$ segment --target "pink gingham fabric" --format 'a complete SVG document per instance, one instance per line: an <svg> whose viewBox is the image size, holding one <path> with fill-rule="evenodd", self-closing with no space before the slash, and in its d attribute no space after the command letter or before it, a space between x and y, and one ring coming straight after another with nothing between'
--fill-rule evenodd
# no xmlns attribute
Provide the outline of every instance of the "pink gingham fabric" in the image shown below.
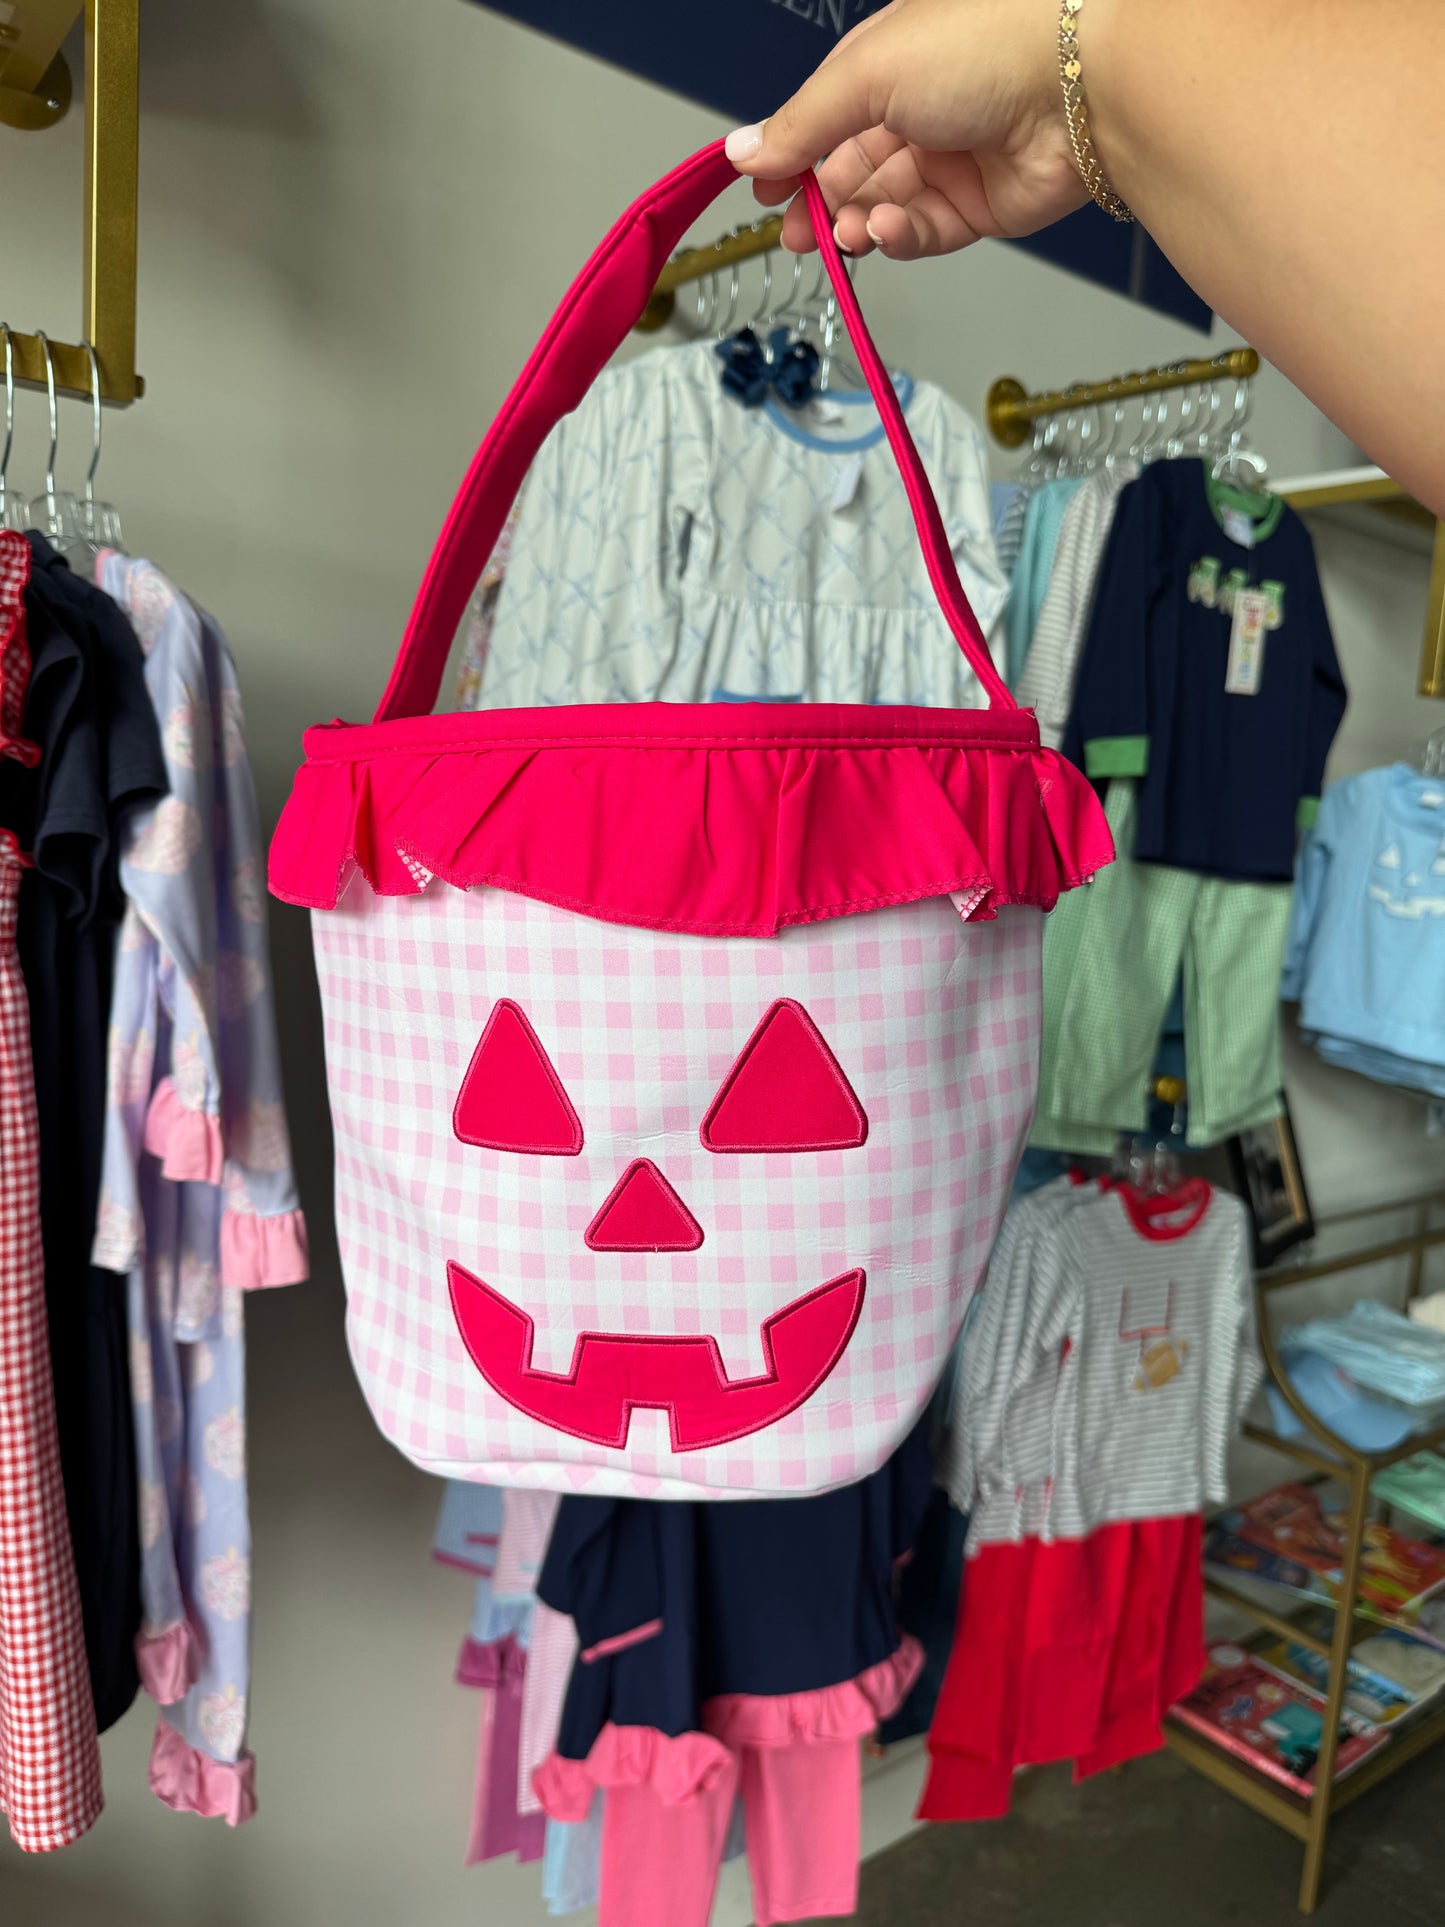
<svg viewBox="0 0 1445 1927"><path fill-rule="evenodd" d="M0 828L0 1803L17 1846L37 1853L63 1847L87 1831L102 1810L99 1749L61 1473L49 1352L39 1211L39 1143L26 990L15 947L19 891L24 862L12 832ZM28 663L21 596L28 573L29 550L22 536L0 533L0 723L5 753L15 754Z"/></svg>
<svg viewBox="0 0 1445 1927"><path fill-rule="evenodd" d="M335 909L314 919L336 1147L336 1197L353 1361L383 1433L425 1470L498 1484L669 1499L814 1493L856 1480L880 1466L926 1405L988 1254L1034 1103L1039 1034L1041 916L1033 908L1005 907L993 922L966 922L946 896L783 929L775 938L726 940L606 923L505 891L430 883L418 898L379 897L357 873ZM762 1371L761 1321L827 1281L860 1266L868 1278L860 1322L830 1375L800 1407L760 1431L698 1452L674 1453L663 1412L635 1410L625 1447L598 1446L528 1417L491 1390L463 1349L448 1295L447 1264L454 1259L536 1320L534 1367L565 1373L579 1332L714 1335L731 1379ZM778 998L796 998L819 1028L869 1116L867 1143L849 1150L719 1157L703 1148L698 1131L713 1096L763 1015ZM497 999L515 999L544 1045L584 1126L578 1157L528 1157L461 1144L451 1126L458 1088ZM650 1157L705 1229L699 1250L656 1253L590 1251L583 1233L625 1166Z"/></svg>

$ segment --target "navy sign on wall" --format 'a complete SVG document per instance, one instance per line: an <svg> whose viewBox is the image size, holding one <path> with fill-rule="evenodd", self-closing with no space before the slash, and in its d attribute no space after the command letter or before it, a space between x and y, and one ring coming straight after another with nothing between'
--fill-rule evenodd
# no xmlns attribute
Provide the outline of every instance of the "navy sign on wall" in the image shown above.
<svg viewBox="0 0 1445 1927"><path fill-rule="evenodd" d="M761 118L801 84L832 46L862 18L878 10L885 0L482 0L486 5L713 109L740 123ZM1207 331L1211 314L1141 229L1116 224L1091 206L1018 245L1089 279Z"/></svg>

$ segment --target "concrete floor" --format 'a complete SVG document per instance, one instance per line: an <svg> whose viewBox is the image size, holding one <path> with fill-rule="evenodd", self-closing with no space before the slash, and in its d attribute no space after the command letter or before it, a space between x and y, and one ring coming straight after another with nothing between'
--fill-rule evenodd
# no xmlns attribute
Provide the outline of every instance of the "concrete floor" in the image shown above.
<svg viewBox="0 0 1445 1927"><path fill-rule="evenodd" d="M1249 1927L1286 1927L1299 1920L1294 1904L1302 1850L1292 1839L1164 1753L1075 1789L1065 1768L1039 1772L1022 1781L1009 1819L979 1827L934 1827L923 1830L864 1864L857 1927L1114 1927L1212 1927L1238 1921ZM1314 1919L1323 1927L1368 1921L1370 1927L1439 1927L1445 1919L1445 1751L1443 1747L1415 1762L1339 1818L1331 1834L1323 1898Z"/></svg>

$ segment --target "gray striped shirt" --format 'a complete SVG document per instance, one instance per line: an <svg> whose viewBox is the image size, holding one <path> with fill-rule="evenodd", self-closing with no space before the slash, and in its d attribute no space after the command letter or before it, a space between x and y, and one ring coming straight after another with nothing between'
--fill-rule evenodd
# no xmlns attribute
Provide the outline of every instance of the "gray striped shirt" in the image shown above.
<svg viewBox="0 0 1445 1927"><path fill-rule="evenodd" d="M1227 1499L1227 1444L1263 1376L1255 1334L1247 1213L1239 1199L1215 1190L1198 1220L1180 1235L1154 1239L1137 1228L1120 1193L1063 1181L1019 1201L1009 1212L967 1341L939 1475L955 1504L971 1512L970 1547L999 1539L1083 1537L1102 1524L1190 1512Z"/></svg>

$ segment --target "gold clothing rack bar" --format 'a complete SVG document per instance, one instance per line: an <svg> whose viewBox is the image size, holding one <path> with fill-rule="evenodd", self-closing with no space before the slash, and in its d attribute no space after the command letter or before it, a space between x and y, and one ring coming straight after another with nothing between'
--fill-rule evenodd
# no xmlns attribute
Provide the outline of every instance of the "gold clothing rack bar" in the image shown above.
<svg viewBox="0 0 1445 1927"><path fill-rule="evenodd" d="M1076 383L1066 389L1030 394L1020 382L1010 377L1001 377L989 388L986 405L988 425L996 440L1006 447L1017 448L1027 441L1033 422L1041 416L1224 379L1250 379L1259 371L1259 355L1250 347L1227 350L1216 357L1186 360L1098 382Z"/></svg>
<svg viewBox="0 0 1445 1927"><path fill-rule="evenodd" d="M135 366L138 144L138 0L85 0L85 143L83 312L80 343L49 342L58 391L88 400L92 391L91 367L83 342L92 344L99 366L102 401L127 406L145 392ZM20 96L36 98L31 78L48 46L52 56L39 77L40 91L59 88L54 63L65 64L58 46L81 11L74 0L16 0L10 40L0 19L0 117L14 126L45 127L60 117L24 119ZM12 333L15 379L23 386L45 390L46 377L44 349L36 334ZM69 101L69 76L65 74L64 100Z"/></svg>
<svg viewBox="0 0 1445 1927"><path fill-rule="evenodd" d="M780 244L783 217L779 214L733 231L710 244L682 250L668 262L659 275L647 307L636 324L637 332L657 332L669 322L676 308L676 289L724 269L776 250Z"/></svg>
<svg viewBox="0 0 1445 1927"><path fill-rule="evenodd" d="M1182 361L1102 381L1073 383L1068 388L1031 394L1013 377L1000 377L989 389L986 402L987 423L996 440L1008 448L1019 448L1028 440L1034 421L1041 417L1225 379L1249 380L1259 372L1259 356L1254 349L1240 346L1213 358ZM1369 503L1381 511L1432 520L1394 480L1375 468L1280 484L1278 491L1296 510L1307 511ZM1417 687L1422 696L1445 699L1445 521L1434 522L1433 560Z"/></svg>

